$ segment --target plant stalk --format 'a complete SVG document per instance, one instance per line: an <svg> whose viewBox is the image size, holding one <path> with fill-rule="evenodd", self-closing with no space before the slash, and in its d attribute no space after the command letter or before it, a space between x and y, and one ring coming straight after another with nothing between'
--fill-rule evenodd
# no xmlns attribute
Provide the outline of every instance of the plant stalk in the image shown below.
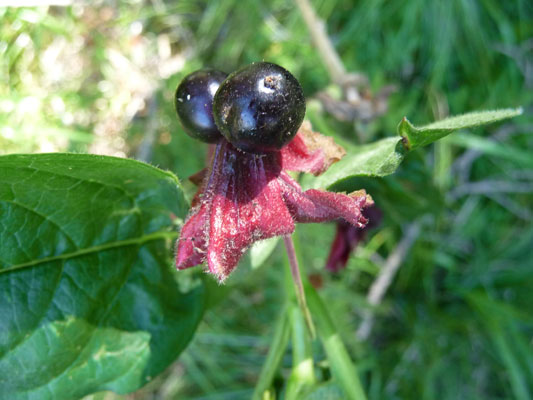
<svg viewBox="0 0 533 400"><path fill-rule="evenodd" d="M298 260L297 259L293 241L291 236L288 235L283 238L287 253L296 296L298 304L302 311L312 339L316 339L316 330L311 317L307 304L304 290L299 268Z"/></svg>

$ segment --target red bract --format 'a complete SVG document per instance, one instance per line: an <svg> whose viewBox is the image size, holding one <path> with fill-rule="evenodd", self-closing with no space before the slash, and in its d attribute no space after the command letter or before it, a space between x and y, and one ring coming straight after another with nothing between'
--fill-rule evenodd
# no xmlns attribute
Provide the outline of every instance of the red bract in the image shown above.
<svg viewBox="0 0 533 400"><path fill-rule="evenodd" d="M338 221L337 226L336 235L332 244L326 265L326 269L332 272L337 272L346 267L350 255L353 250L361 240L364 240L367 230L377 226L381 220L381 212L375 205L364 209L363 214L369 221L367 225L362 229L359 229L343 221Z"/></svg>
<svg viewBox="0 0 533 400"><path fill-rule="evenodd" d="M206 175L196 195L188 217L182 229L177 248L176 265L181 270L207 261L208 270L222 282L236 266L244 251L254 242L275 236L291 234L295 228L295 222L323 222L341 218L359 228L364 227L366 220L360 211L372 202L363 190L349 194L333 193L314 189L303 191L298 183L287 174L286 170L319 173L324 171L343 155L343 150L330 139L311 131L308 124L304 124L293 141L279 152L273 152L262 155L242 152L223 139L217 143Z"/></svg>

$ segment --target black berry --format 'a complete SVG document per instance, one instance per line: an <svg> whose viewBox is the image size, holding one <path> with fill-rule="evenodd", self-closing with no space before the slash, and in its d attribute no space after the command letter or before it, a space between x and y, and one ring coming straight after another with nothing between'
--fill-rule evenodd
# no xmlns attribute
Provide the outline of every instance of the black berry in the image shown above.
<svg viewBox="0 0 533 400"><path fill-rule="evenodd" d="M176 111L185 131L189 136L202 141L211 143L216 141L221 137L217 127L214 122L213 117L212 107L214 95L222 82L228 75L223 72L211 69L204 69L192 73L186 76L177 87L175 95L175 105Z"/></svg>
<svg viewBox="0 0 533 400"><path fill-rule="evenodd" d="M275 64L264 62L257 62L240 69L229 75L227 79L221 84L214 98L213 111L216 124L223 135L235 146L245 151L256 152L266 152L280 149L292 140L301 124L305 114L305 98L301 87L296 78L283 68Z"/></svg>

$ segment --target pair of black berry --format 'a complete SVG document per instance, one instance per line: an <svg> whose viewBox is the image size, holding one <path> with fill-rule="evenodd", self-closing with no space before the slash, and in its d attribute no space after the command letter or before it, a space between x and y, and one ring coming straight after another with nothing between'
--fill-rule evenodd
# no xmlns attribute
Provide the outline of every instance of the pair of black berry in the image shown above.
<svg viewBox="0 0 533 400"><path fill-rule="evenodd" d="M197 71L185 77L176 89L175 100L176 111L186 132L192 137L205 142L213 143L219 140L221 134L231 143L241 150L258 153L279 150L291 141L303 121L305 110L305 100L301 86L294 76L278 65L265 62L257 62L239 69L228 76L222 72L210 69Z"/></svg>

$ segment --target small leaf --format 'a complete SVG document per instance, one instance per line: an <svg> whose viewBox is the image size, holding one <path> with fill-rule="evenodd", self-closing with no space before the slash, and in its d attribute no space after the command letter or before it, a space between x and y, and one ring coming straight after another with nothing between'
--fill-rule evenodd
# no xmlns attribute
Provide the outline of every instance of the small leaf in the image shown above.
<svg viewBox="0 0 533 400"><path fill-rule="evenodd" d="M505 109L489 111L474 112L448 118L420 127L413 126L405 117L398 126L398 133L404 140L406 147L410 150L427 145L451 133L456 130L468 128L472 128L514 117L522 114L522 108L516 109Z"/></svg>
<svg viewBox="0 0 533 400"><path fill-rule="evenodd" d="M402 140L395 137L390 137L365 145L354 148L348 155L338 162L330 167L324 174L313 180L312 185L314 188L320 187L327 188L344 180L356 176L382 177L394 173L403 159L406 152L402 144Z"/></svg>
<svg viewBox="0 0 533 400"><path fill-rule="evenodd" d="M172 174L133 160L78 154L43 154L39 155L12 155L0 157L0 307L0 397L12 399L69 399L104 390L126 393L138 389L169 365L184 348L193 335L204 309L204 292L200 285L181 291L173 271L170 246L177 235L172 227L175 217L184 218L187 208L178 179Z"/></svg>

